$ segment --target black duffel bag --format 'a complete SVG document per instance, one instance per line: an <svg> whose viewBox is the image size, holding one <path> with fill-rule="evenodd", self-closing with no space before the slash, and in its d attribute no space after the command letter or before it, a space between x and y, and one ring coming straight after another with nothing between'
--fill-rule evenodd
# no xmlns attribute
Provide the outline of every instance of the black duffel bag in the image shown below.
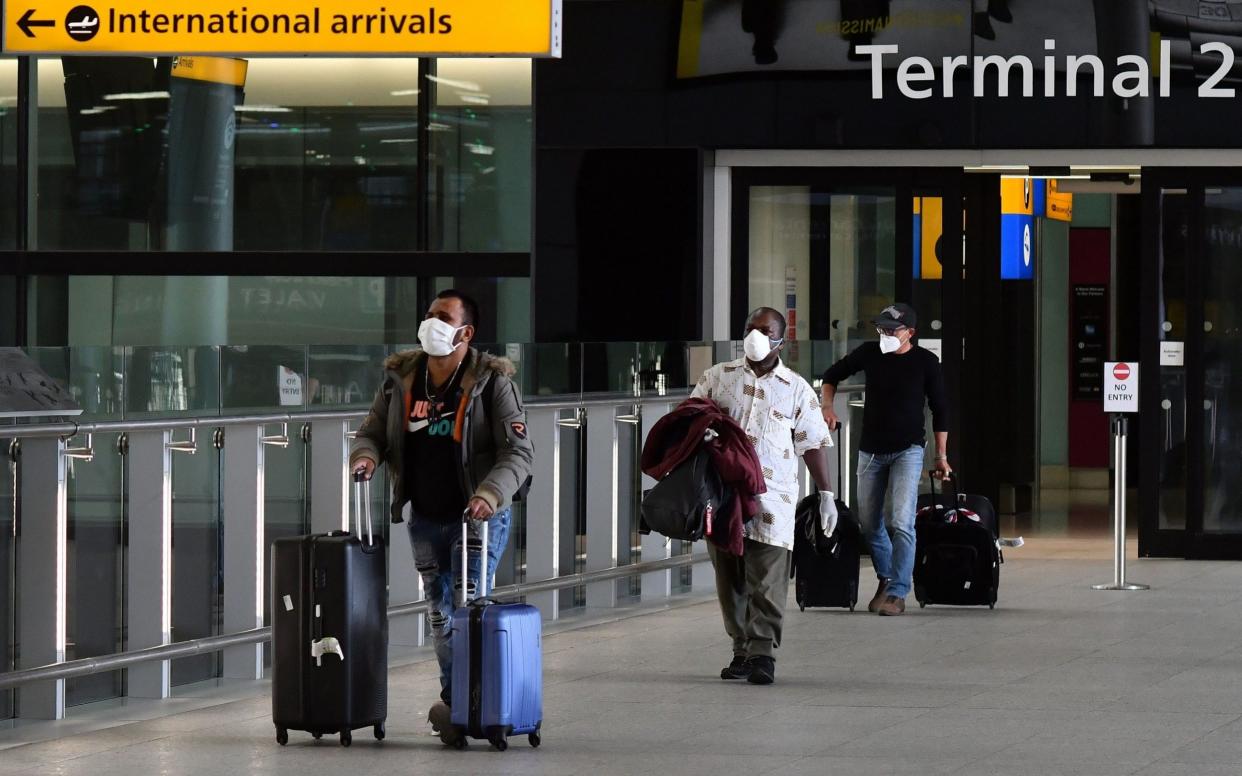
<svg viewBox="0 0 1242 776"><path fill-rule="evenodd" d="M711 532L711 523L721 515L729 496L713 463L709 450L704 446L675 468L652 488L644 493L641 508L642 523L639 530L644 533L656 532L672 539L698 541Z"/></svg>

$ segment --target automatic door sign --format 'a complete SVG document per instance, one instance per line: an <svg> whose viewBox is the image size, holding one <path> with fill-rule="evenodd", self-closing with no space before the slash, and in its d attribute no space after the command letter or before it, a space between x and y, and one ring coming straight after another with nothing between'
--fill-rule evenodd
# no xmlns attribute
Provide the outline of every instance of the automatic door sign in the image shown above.
<svg viewBox="0 0 1242 776"><path fill-rule="evenodd" d="M4 0L2 18L2 52L6 54L61 54L276 56L301 55L479 56L560 57L561 0L197 0L191 4L177 0L91 0L92 6L80 5L81 0Z"/></svg>
<svg viewBox="0 0 1242 776"><path fill-rule="evenodd" d="M1122 362L1106 362L1104 373L1104 412L1109 413L1135 413L1139 412L1138 395L1139 369L1137 364Z"/></svg>

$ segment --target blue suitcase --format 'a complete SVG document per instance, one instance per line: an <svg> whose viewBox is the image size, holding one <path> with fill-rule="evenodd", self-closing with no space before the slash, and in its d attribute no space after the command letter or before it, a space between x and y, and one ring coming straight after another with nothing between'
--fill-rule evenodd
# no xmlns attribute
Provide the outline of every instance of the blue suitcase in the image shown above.
<svg viewBox="0 0 1242 776"><path fill-rule="evenodd" d="M452 682L452 722L469 737L488 740L499 751L507 749L509 736L527 734L530 746L539 747L542 718L542 674L541 619L538 608L525 604L500 604L486 597L488 578L484 553L480 560L479 597L467 603L467 584L461 586L460 605L454 613L451 645L453 657ZM461 569L464 576L468 567L469 521L463 520ZM487 521L481 521L481 548L488 547ZM464 746L466 738L458 737L458 747Z"/></svg>

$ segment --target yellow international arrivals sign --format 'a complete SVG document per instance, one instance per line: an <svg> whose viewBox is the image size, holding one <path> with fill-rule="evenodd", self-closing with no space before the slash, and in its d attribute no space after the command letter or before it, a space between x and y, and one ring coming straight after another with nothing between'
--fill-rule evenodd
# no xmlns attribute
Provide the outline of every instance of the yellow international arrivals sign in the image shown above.
<svg viewBox="0 0 1242 776"><path fill-rule="evenodd" d="M3 0L3 53L15 54L287 56L296 55L363 56L492 56L559 57L561 48L561 0L178 0Z"/></svg>

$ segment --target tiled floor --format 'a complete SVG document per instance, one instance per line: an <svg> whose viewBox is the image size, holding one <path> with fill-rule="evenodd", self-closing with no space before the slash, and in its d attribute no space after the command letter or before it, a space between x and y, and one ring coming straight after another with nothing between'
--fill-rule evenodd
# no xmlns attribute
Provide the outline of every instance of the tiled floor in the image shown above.
<svg viewBox="0 0 1242 776"><path fill-rule="evenodd" d="M704 602L549 636L546 640L546 716L543 748L534 751L519 741L503 755L477 744L462 752L443 749L422 720L437 684L432 663L420 661L392 673L389 738L381 745L360 734L350 750L296 733L286 749L275 745L266 697L187 699L163 706L137 704L112 710L109 729L82 732L81 723L62 722L56 740L24 744L39 727L0 732L0 774L327 774L645 774L899 774L1215 776L1242 772L1242 563L1134 562L1132 577L1154 585L1150 593L1094 593L1089 585L1111 578L1108 543L1100 527L1068 536L1049 531L1008 554L998 610L917 609L896 620L836 611L789 612L776 685L768 689L722 682L715 675L728 654L714 603Z"/></svg>

